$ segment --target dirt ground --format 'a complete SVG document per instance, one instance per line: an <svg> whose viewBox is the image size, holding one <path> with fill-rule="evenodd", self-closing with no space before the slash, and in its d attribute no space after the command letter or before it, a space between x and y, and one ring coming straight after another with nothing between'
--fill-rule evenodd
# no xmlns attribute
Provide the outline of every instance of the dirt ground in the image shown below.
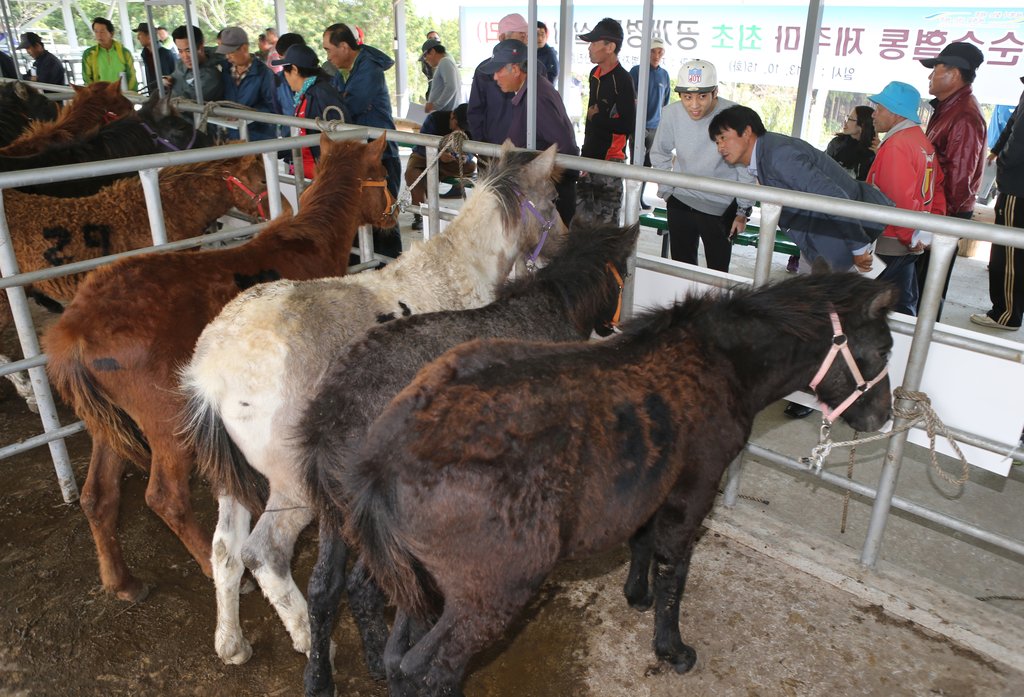
<svg viewBox="0 0 1024 697"><path fill-rule="evenodd" d="M708 534L698 548L683 605L683 637L698 649L698 664L690 674L681 677L657 664L650 647L652 616L630 610L621 597L627 555L622 548L597 559L562 565L509 637L476 660L465 684L466 695L518 697L736 695L942 695L981 697L1022 694L1024 676L934 636L723 536ZM111 598L100 589L90 530L77 504L63 505L45 447L0 463L0 695L12 697L54 695L112 695L227 696L300 694L304 657L295 653L276 615L257 592L242 597L243 628L254 649L253 658L244 666L224 666L213 651L214 597L212 585L166 527L143 504L145 473L132 472L126 484L121 531L128 562L154 590L142 604L130 605ZM343 609L334 671L339 695L384 696L387 690L369 678L360 657L354 628ZM0 431L4 445L39 432L39 421L20 404L7 380L0 380ZM303 588L315 555L315 533L309 529L301 539L294 569ZM78 434L68 441L78 483L84 482L89 450L88 434ZM193 498L202 520L212 528L216 512L208 490L198 484ZM0 343L0 352L17 353L8 332ZM64 424L74 420L65 409Z"/></svg>

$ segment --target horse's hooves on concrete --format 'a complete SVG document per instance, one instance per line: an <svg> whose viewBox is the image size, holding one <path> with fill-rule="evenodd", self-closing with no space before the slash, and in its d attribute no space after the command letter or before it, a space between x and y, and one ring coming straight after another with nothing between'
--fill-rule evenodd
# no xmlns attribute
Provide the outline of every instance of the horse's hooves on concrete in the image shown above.
<svg viewBox="0 0 1024 697"><path fill-rule="evenodd" d="M684 650L679 653L675 658L669 661L677 674L684 674L690 671L696 663L696 651L691 647L684 645Z"/></svg>
<svg viewBox="0 0 1024 697"><path fill-rule="evenodd" d="M124 589L114 592L117 599L133 603L139 603L145 600L149 595L151 588L148 584L143 583L135 579L131 579Z"/></svg>
<svg viewBox="0 0 1024 697"><path fill-rule="evenodd" d="M648 593L648 595L638 601L627 598L628 603L631 608L638 611L642 612L649 611L653 604L653 594Z"/></svg>

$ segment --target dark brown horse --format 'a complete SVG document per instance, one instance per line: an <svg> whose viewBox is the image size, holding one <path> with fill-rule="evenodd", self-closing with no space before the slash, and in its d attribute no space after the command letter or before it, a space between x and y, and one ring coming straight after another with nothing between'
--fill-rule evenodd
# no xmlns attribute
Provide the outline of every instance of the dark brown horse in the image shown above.
<svg viewBox="0 0 1024 697"><path fill-rule="evenodd" d="M494 302L479 309L426 313L392 321L370 330L364 338L336 353L307 407L301 425L302 466L313 507L320 517L320 554L308 587L311 646L306 674L306 694L317 697L334 695L328 646L342 592L347 550L340 536L342 521L336 517L341 510L331 502L345 497L333 488L346 453L365 435L367 428L423 365L460 343L478 338L512 338L536 341L574 341L588 338L593 331L604 337L611 333L619 313L627 262L639 230L586 221L574 218L563 246L538 273L504 283ZM352 572L349 603L360 629L370 673L383 677L382 651L387 633L379 590L366 580L360 569Z"/></svg>
<svg viewBox="0 0 1024 697"><path fill-rule="evenodd" d="M54 121L58 112L57 104L49 99L37 90L24 82L11 82L0 85L0 147L8 145L21 135L33 121Z"/></svg>
<svg viewBox="0 0 1024 697"><path fill-rule="evenodd" d="M712 505L721 474L745 445L755 416L763 407L810 383L844 330L858 370L873 381L842 415L856 430L876 430L889 418L891 397L885 372L892 341L885 314L898 295L891 286L853 274L802 276L765 289L691 299L629 322L622 335L601 343L565 345L492 341L465 343L424 368L374 423L349 467L341 469L344 490L352 493L346 533L359 546L365 564L399 608L384 658L392 696L457 694L469 658L503 633L560 559L591 555L641 534L626 597L643 603L651 561L642 551L645 543L654 557L655 654L682 673L694 666L695 652L680 637L679 606L698 529ZM843 360L836 360L816 384L817 398L833 408L858 390L859 382Z"/></svg>
<svg viewBox="0 0 1024 697"><path fill-rule="evenodd" d="M387 218L391 199L386 192L381 156L386 141L382 138L370 144L354 141L331 142L325 135L321 139L322 156L316 180L303 194L297 216L276 218L253 240L238 247L196 252L174 252L129 258L90 273L64 315L44 336L50 378L86 424L93 439L92 456L80 502L94 534L103 586L123 600L138 601L148 593L147 586L132 576L124 560L117 533L121 481L126 465L131 461L150 471L145 501L179 537L208 576L211 572L211 533L199 527L191 507L189 479L195 458L176 433L184 400L178 390L177 369L188 360L202 330L236 294L263 281L281 279L308 279L343 274L359 224L380 223Z"/></svg>
<svg viewBox="0 0 1024 697"><path fill-rule="evenodd" d="M39 121L34 123L16 139L0 150L0 156L23 156L37 153L48 147L61 143L73 142L89 131L97 128L104 123L134 113L134 105L120 93L120 83L95 82L84 87L74 86L76 93L70 105L61 110L55 121Z"/></svg>

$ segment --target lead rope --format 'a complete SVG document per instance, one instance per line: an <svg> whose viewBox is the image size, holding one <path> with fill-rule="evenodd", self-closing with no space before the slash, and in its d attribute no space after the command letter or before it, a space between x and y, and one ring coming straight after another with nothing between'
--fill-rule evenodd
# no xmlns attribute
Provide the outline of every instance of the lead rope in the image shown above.
<svg viewBox="0 0 1024 697"><path fill-rule="evenodd" d="M930 405L930 399L925 392L907 390L898 386L893 392L896 401L905 400L913 403L908 407L893 407L894 416L908 420L905 424L886 433L880 433L860 438L856 438L850 440L835 442L831 440L830 424L823 422L819 444L813 447L809 457L800 458L802 463L809 466L815 473L820 473L825 460L834 447L855 447L861 444L889 438L899 433L904 432L922 422L929 439L930 456L932 469L942 480L954 486L960 486L967 482L969 477L968 463L953 435L949 431ZM960 477L955 479L941 468L937 461L935 443L938 434L942 435L950 444L960 460L962 465Z"/></svg>
<svg viewBox="0 0 1024 697"><path fill-rule="evenodd" d="M394 214L403 212L412 206L411 192L426 175L430 168L434 167L444 152L450 152L456 159L458 163L460 185L464 180L464 144L467 139L466 134L460 130L455 130L442 137L438 145L437 153L411 185L404 184L394 202L390 213ZM463 189L463 198L465 198L465 190Z"/></svg>

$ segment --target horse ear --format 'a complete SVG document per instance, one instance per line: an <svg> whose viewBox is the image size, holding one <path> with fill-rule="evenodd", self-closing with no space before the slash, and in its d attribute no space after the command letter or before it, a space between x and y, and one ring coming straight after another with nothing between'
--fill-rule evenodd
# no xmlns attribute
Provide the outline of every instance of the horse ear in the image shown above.
<svg viewBox="0 0 1024 697"><path fill-rule="evenodd" d="M897 288L885 282L882 289L872 300L868 308L868 316L874 318L885 315L899 300L900 294Z"/></svg>
<svg viewBox="0 0 1024 697"><path fill-rule="evenodd" d="M812 275L817 275L831 273L832 269L828 262L823 257L819 257L811 264L811 271Z"/></svg>
<svg viewBox="0 0 1024 697"><path fill-rule="evenodd" d="M107 87L107 91L114 95L120 94L121 88L120 81L114 81L109 83Z"/></svg>
<svg viewBox="0 0 1024 697"><path fill-rule="evenodd" d="M157 98L153 103L152 110L152 114L155 121L161 121L175 114L174 109L171 103L171 96L168 91L162 98Z"/></svg>
<svg viewBox="0 0 1024 697"><path fill-rule="evenodd" d="M330 151L331 148L334 147L334 142L330 138L326 132L321 132L320 137L320 147L322 155Z"/></svg>
<svg viewBox="0 0 1024 697"><path fill-rule="evenodd" d="M24 82L19 81L14 84L14 92L17 98L23 101L28 101L30 97L29 89L27 87Z"/></svg>
<svg viewBox="0 0 1024 697"><path fill-rule="evenodd" d="M385 134L381 134L378 138L372 141L369 146L367 154L373 159L380 159L387 145L387 140Z"/></svg>
<svg viewBox="0 0 1024 697"><path fill-rule="evenodd" d="M86 89L82 86L80 86L73 84L71 86L76 93L80 93L83 89Z"/></svg>
<svg viewBox="0 0 1024 697"><path fill-rule="evenodd" d="M529 168L530 172L539 178L545 177L550 177L555 166L555 157L557 154L557 145L552 144L549 148L542 152L530 163Z"/></svg>

